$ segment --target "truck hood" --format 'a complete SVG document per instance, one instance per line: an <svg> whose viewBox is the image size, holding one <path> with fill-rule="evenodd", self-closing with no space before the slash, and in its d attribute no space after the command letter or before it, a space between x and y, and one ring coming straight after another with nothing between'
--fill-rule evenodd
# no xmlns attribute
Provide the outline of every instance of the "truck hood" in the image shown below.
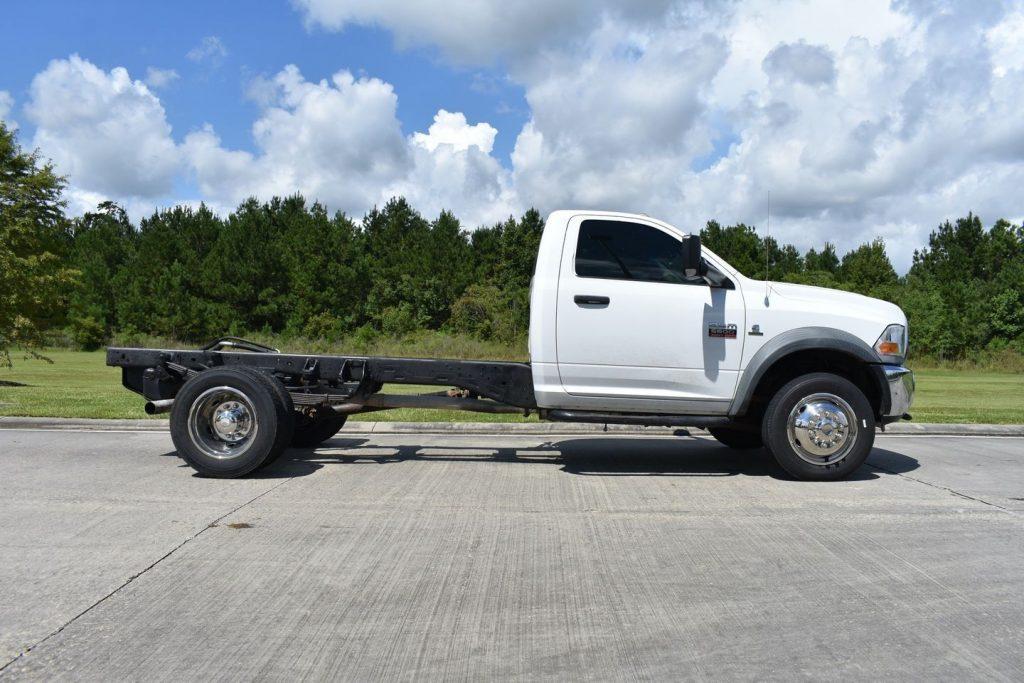
<svg viewBox="0 0 1024 683"><path fill-rule="evenodd" d="M787 299L820 305L824 304L834 307L848 314L855 314L871 320L884 321L884 324L899 323L904 317L902 310L894 304L883 300L841 290L813 286L772 281L769 286L772 292Z"/></svg>
<svg viewBox="0 0 1024 683"><path fill-rule="evenodd" d="M783 310L792 315L801 312L805 317L799 322L805 326L808 322L820 325L831 325L852 333L864 340L866 344L872 345L885 327L890 324L900 324L906 326L906 316L900 308L892 303L850 292L820 287L777 282L770 282L771 299L776 299L769 309L781 314Z"/></svg>

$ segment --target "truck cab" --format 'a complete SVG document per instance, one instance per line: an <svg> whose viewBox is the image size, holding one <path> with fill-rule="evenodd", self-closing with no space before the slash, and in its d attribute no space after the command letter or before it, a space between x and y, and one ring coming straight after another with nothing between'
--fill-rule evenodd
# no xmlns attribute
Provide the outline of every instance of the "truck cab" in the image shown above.
<svg viewBox="0 0 1024 683"><path fill-rule="evenodd" d="M907 318L898 305L839 290L749 279L709 249L701 248L698 237L645 215L595 211L555 211L549 217L542 237L531 295L530 353L535 395L539 408L559 411L724 416L731 423L710 428L724 441L760 447L765 441L762 427L772 398L789 383L801 377L826 374L852 384L868 406L867 415L858 415L848 398L823 390L806 395L827 394L837 397L809 402L788 421L820 425L820 430L787 429L786 440L809 444L812 460L850 440L854 428L861 434L908 415L914 386L912 373L902 366L907 348ZM822 431L843 437L823 438Z"/></svg>

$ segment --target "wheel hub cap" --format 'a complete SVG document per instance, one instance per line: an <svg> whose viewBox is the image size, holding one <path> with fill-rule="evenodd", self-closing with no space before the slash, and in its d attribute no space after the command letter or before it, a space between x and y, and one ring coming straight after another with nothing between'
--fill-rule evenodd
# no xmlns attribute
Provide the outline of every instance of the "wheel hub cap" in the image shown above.
<svg viewBox="0 0 1024 683"><path fill-rule="evenodd" d="M222 439L229 442L236 442L245 438L251 427L251 416L246 406L236 401L229 401L219 405L215 410L212 420L212 427L216 434Z"/></svg>
<svg viewBox="0 0 1024 683"><path fill-rule="evenodd" d="M247 451L258 431L258 423L252 402L242 391L234 387L221 386L208 389L195 399L190 409L188 420L189 435L194 445L207 455L217 459L229 459L237 457Z"/></svg>
<svg viewBox="0 0 1024 683"><path fill-rule="evenodd" d="M830 394L816 394L804 398L796 404L789 417L787 428L790 443L801 458L816 465L826 465L839 461L846 455L853 443L856 433L856 418L850 405L840 397Z"/></svg>

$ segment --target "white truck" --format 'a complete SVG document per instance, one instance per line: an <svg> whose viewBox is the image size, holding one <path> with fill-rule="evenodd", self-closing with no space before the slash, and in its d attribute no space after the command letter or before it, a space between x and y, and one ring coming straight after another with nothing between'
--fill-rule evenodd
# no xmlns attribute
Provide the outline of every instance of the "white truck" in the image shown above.
<svg viewBox="0 0 1024 683"><path fill-rule="evenodd" d="M148 413L169 412L172 437L180 456L201 474L218 477L241 477L275 460L288 446L312 447L336 434L351 413L410 407L537 414L542 420L706 428L721 444L738 449L767 448L786 471L803 480L832 480L846 477L863 463L873 444L876 427L909 417L915 378L903 365L907 351L907 321L899 306L844 291L748 279L701 244L699 237L647 216L624 213L562 210L550 214L542 236L532 286L528 363L282 353L241 339L226 336L199 350L108 348L107 365L121 367L124 386L146 397ZM437 393L389 395L381 391L387 383L449 387Z"/></svg>

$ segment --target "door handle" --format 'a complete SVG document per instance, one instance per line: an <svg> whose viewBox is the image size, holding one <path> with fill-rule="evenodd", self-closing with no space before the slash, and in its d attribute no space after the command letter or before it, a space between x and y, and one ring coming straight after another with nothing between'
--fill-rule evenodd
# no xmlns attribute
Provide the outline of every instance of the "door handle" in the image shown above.
<svg viewBox="0 0 1024 683"><path fill-rule="evenodd" d="M606 296L590 295L574 295L574 302L578 305L598 305L605 306L610 303L610 298Z"/></svg>

